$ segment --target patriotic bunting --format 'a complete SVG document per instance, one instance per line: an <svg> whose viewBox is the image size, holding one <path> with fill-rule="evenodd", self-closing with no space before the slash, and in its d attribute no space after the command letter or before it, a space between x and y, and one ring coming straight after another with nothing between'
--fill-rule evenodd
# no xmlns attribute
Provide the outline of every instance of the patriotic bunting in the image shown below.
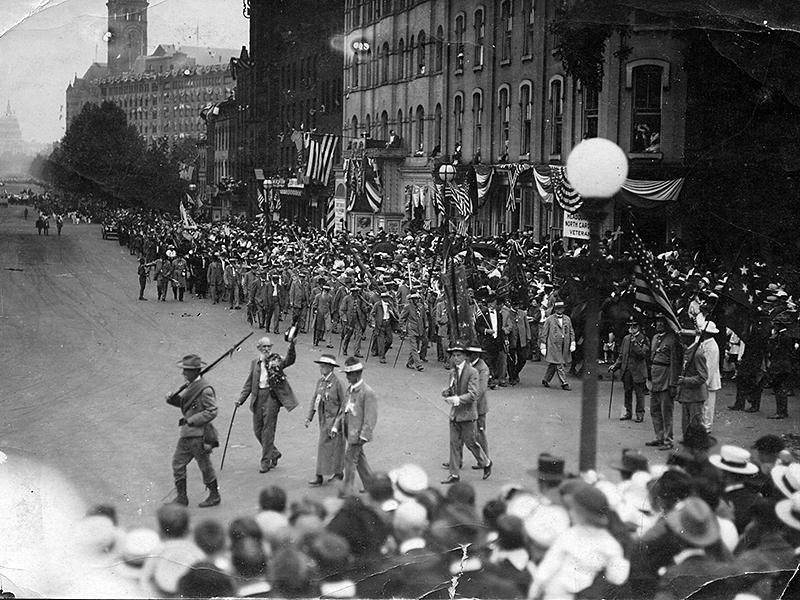
<svg viewBox="0 0 800 600"><path fill-rule="evenodd" d="M469 187L469 183L467 181L458 183L449 181L445 190L445 194L449 196L459 214L466 219L470 217L473 213L472 203L470 198Z"/></svg>
<svg viewBox="0 0 800 600"><path fill-rule="evenodd" d="M441 215L445 214L445 184L438 181L434 183L433 194L433 205L435 210L437 214Z"/></svg>
<svg viewBox="0 0 800 600"><path fill-rule="evenodd" d="M476 176L478 208L481 208L489 197L489 191L493 182L494 170L493 166L475 165L474 168Z"/></svg>
<svg viewBox="0 0 800 600"><path fill-rule="evenodd" d="M333 236L335 232L335 201L333 195L327 199L327 208L325 216L324 229L326 233L329 237Z"/></svg>
<svg viewBox="0 0 800 600"><path fill-rule="evenodd" d="M326 186L329 180L333 165L335 152L338 141L338 136L326 134L321 135L317 134L307 134L304 138L304 144L308 151L308 157L305 175L311 181Z"/></svg>

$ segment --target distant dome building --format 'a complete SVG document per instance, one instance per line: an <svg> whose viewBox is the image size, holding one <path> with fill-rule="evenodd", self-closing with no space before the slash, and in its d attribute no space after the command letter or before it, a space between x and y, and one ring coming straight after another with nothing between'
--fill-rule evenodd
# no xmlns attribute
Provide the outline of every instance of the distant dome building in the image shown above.
<svg viewBox="0 0 800 600"><path fill-rule="evenodd" d="M12 109L9 101L4 115L0 116L0 155L7 152L14 153L22 151L22 136L21 131L17 117Z"/></svg>

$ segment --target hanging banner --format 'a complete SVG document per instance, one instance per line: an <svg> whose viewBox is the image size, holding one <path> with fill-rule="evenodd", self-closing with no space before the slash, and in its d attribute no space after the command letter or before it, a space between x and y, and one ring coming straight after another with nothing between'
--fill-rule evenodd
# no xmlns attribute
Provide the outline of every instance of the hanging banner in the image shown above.
<svg viewBox="0 0 800 600"><path fill-rule="evenodd" d="M335 218L334 225L334 231L338 233L343 230L346 216L346 205L347 203L345 198L334 198L334 214Z"/></svg>
<svg viewBox="0 0 800 600"><path fill-rule="evenodd" d="M582 239L589 240L589 224L588 220L584 219L580 213L574 213L572 214L565 212L564 217L562 234L564 238Z"/></svg>

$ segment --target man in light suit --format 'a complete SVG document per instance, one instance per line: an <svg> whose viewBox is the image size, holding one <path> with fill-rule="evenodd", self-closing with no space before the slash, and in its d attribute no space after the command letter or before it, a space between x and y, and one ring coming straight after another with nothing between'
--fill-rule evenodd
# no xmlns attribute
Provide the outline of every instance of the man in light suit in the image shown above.
<svg viewBox="0 0 800 600"><path fill-rule="evenodd" d="M292 365L296 361L295 336L289 342L288 352L285 358L276 353L272 353L272 343L269 337L261 337L256 344L260 356L251 362L250 369L237 403L239 407L250 397L250 409L253 414L253 427L254 433L262 447L259 473L265 473L277 466L278 459L282 456L274 443L279 409L283 407L288 411L292 411L299 404L284 374L284 369Z"/></svg>
<svg viewBox="0 0 800 600"><path fill-rule="evenodd" d="M345 400L331 430L334 434L341 432L347 441L344 463L344 478L340 497L346 497L354 494L355 473L357 472L365 489L372 477L372 472L369 466L363 447L365 443L372 441L374 429L377 423L377 401L374 391L362 380L363 366L360 360L354 357L347 357L343 370L349 384L345 396Z"/></svg>
<svg viewBox="0 0 800 600"><path fill-rule="evenodd" d="M549 387L549 382L556 373L563 389L567 391L571 389L566 380L564 365L571 362L571 353L575 351L576 345L574 331L570 318L564 314L564 302L557 300L554 304L554 313L547 317L541 326L539 339L540 351L548 365L542 384L545 387Z"/></svg>
<svg viewBox="0 0 800 600"><path fill-rule="evenodd" d="M483 471L483 480L491 475L492 463L485 451L476 441L478 412L477 401L480 390L480 377L477 370L467 361L467 345L458 343L448 349L452 357L453 367L451 371L450 384L441 394L450 407L449 419L450 429L450 458L447 464L450 475L442 484L450 484L460 481L460 472L462 448L465 444L475 457Z"/></svg>

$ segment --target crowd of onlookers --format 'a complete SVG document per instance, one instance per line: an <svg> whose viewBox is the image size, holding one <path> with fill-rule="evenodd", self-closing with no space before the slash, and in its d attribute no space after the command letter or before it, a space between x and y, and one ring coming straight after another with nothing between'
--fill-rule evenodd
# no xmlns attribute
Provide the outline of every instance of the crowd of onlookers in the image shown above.
<svg viewBox="0 0 800 600"><path fill-rule="evenodd" d="M800 592L800 467L780 437L769 435L757 439L750 449L722 444L694 425L665 464L652 465L638 452L625 449L612 477L593 471L576 476L567 472L562 458L543 453L525 481L500 488L495 496L479 506L473 486L462 481L442 490L431 484L427 473L415 464L406 464L388 473L376 473L362 494L344 499L289 498L278 484L260 490L258 511L224 522L173 503L160 506L151 525L127 530L112 505L96 505L72 529L73 569L68 588L54 589L46 571L38 581L37 593L86 597L196 597L453 598L528 598L755 599L796 598Z"/></svg>

